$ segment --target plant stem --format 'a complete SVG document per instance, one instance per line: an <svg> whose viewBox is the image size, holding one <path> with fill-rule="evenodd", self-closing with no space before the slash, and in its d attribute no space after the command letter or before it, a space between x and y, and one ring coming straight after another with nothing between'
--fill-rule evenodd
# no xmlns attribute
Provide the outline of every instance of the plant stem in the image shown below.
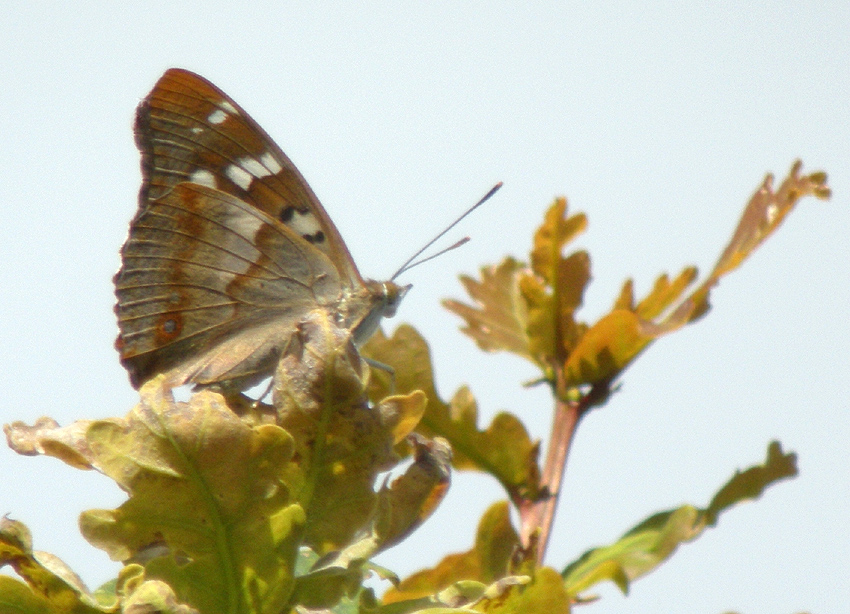
<svg viewBox="0 0 850 614"><path fill-rule="evenodd" d="M545 495L537 500L523 500L518 507L520 514L520 536L523 547L528 548L535 542L537 546L537 563L542 566L551 533L570 447L580 420L590 408L599 402L601 389L596 387L577 401L565 401L562 395L557 393L550 439L541 476L541 490ZM556 390L562 388L557 385Z"/></svg>

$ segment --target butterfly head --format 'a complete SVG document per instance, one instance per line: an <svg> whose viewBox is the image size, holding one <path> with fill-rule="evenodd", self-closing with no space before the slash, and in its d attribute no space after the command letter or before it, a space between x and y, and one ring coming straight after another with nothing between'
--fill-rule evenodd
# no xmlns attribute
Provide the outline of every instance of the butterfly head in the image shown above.
<svg viewBox="0 0 850 614"><path fill-rule="evenodd" d="M401 286L392 281L379 282L372 280L366 280L360 291L351 295L346 302L345 306L353 333L354 343L358 346L368 340L377 329L382 318L394 316L400 303L412 285Z"/></svg>

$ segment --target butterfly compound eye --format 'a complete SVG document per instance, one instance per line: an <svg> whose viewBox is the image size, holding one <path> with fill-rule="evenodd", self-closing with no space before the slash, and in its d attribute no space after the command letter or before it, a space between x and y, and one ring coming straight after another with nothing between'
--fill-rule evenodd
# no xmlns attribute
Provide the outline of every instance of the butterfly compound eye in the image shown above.
<svg viewBox="0 0 850 614"><path fill-rule="evenodd" d="M391 282L385 284L385 297L386 303L383 312L384 317L394 317L398 307L407 293L412 287L412 285L400 286Z"/></svg>

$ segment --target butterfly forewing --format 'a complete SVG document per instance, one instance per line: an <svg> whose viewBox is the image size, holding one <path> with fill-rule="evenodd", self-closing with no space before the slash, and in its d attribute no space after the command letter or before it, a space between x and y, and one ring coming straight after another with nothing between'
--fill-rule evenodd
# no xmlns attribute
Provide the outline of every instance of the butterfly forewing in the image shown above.
<svg viewBox="0 0 850 614"><path fill-rule="evenodd" d="M136 112L136 140L142 155L143 186L140 195L140 208L162 196L180 182L192 182L226 192L278 219L332 259L339 270L344 284L350 287L358 285L362 280L341 237L309 186L289 159L254 120L229 97L202 77L181 69L172 69L166 72Z"/></svg>

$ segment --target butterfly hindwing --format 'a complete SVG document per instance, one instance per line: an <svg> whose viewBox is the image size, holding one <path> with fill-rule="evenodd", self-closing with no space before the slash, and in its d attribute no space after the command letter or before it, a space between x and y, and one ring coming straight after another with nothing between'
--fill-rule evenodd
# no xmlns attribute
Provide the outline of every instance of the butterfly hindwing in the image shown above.
<svg viewBox="0 0 850 614"><path fill-rule="evenodd" d="M185 356L196 356L192 364L204 363L205 350L228 342L229 352L216 349L218 367L207 367L206 380L215 381L223 378L234 379L247 376L255 367L248 359L270 343L281 346L281 335L290 335L296 322L313 308L331 305L339 296L340 282L336 268L328 258L268 214L222 191L184 182L149 204L133 222L129 237L122 250L123 266L115 278L120 335L118 344L123 364L129 369L134 384L144 381L152 374L167 371L186 361ZM229 339L239 333L238 349ZM265 330L274 322L273 331Z"/></svg>

